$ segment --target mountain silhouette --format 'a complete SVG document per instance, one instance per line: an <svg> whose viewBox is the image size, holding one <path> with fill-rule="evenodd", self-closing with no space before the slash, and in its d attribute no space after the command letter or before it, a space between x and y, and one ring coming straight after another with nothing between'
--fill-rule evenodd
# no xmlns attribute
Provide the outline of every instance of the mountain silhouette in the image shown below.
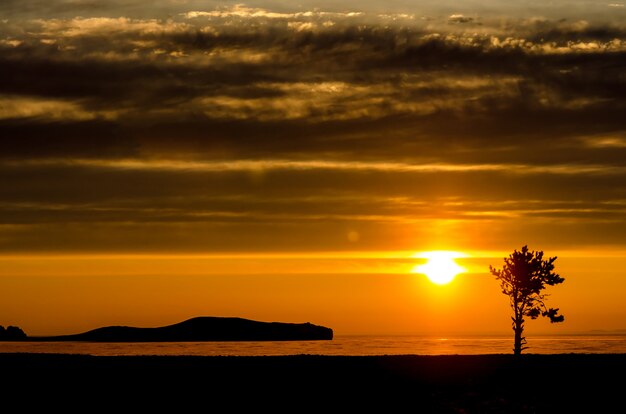
<svg viewBox="0 0 626 414"><path fill-rule="evenodd" d="M107 326L76 334L56 336L34 337L28 338L37 341L80 341L103 342L168 342L197 341L280 341L303 340L330 340L334 337L332 329L322 326L306 323L263 322L234 317L195 317L176 324L161 327L147 328L120 326Z"/></svg>

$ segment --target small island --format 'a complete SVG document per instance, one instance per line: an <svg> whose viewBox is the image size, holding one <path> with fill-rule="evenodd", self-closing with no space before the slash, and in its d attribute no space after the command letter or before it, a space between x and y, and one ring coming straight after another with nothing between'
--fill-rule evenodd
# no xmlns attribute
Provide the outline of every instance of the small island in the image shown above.
<svg viewBox="0 0 626 414"><path fill-rule="evenodd" d="M37 341L79 341L102 342L189 342L212 341L286 341L309 340L333 340L333 329L308 323L263 322L235 317L196 317L172 325L150 328L146 328L123 326L113 326L103 327L77 334L54 336L28 337L28 340Z"/></svg>

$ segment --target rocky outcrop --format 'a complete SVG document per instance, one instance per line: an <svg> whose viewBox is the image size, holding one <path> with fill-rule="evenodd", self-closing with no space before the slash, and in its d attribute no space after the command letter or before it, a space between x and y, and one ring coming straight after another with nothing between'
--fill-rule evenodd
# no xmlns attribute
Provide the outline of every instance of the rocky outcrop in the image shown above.
<svg viewBox="0 0 626 414"><path fill-rule="evenodd" d="M19 327L13 326L9 326L5 329L4 327L0 325L0 341L16 341L27 340L27 335Z"/></svg>

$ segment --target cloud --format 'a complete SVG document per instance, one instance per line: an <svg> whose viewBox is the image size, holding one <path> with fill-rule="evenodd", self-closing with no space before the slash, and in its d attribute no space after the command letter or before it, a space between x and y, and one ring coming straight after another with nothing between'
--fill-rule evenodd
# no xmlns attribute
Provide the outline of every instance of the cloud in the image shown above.
<svg viewBox="0 0 626 414"><path fill-rule="evenodd" d="M55 99L62 94L80 99L84 110L133 117L177 117L200 113L210 118L254 119L265 121L284 119L307 119L320 122L405 115L422 116L448 111L463 113L491 111L495 100L495 111L507 102L561 110L584 109L614 102L622 80L615 65L623 58L625 44L621 39L538 43L521 38L463 34L427 34L420 30L374 26L332 26L312 33L306 23L273 27L271 31L243 25L236 32L226 27L204 27L195 32L168 22L120 19L72 19L64 23L54 20L46 29L58 34L54 40L49 32L26 36L19 45L4 49L0 59L10 75L4 82L5 93L35 95ZM331 94L318 85L343 85ZM577 92L574 83L585 84L584 94ZM475 83L478 78L490 80L488 85ZM603 79L598 79L600 61L603 65ZM529 66L542 69L527 72ZM42 78L43 71L52 75Z"/></svg>
<svg viewBox="0 0 626 414"><path fill-rule="evenodd" d="M623 133L619 135L605 136L599 136L583 137L582 139L584 143L590 147L595 148L626 148L626 137Z"/></svg>
<svg viewBox="0 0 626 414"><path fill-rule="evenodd" d="M273 9L257 4L222 7L193 2L146 11L144 2L115 3L112 9L97 1L73 3L82 13L71 12L70 1L48 6L33 1L50 14L26 6L0 23L0 172L1 250L92 249L146 249L214 249L218 250L382 248L381 240L394 240L394 247L408 247L418 236L428 239L433 220L449 223L460 235L491 234L495 227L530 236L544 225L561 232L544 240L577 239L563 222L595 238L604 230L610 243L624 243L624 137L626 33L620 22L602 24L592 17L556 19L443 12L428 18L405 13L285 7Z"/></svg>
<svg viewBox="0 0 626 414"><path fill-rule="evenodd" d="M49 99L31 98L20 96L0 95L0 121L4 119L9 119L32 118L42 120L46 120L83 121L101 118L103 119L115 117L114 111L99 113L83 109L79 103L69 101Z"/></svg>
<svg viewBox="0 0 626 414"><path fill-rule="evenodd" d="M571 165L553 165L493 164L445 164L441 163L425 164L413 164L394 162L329 161L321 160L310 160L302 161L273 159L251 160L206 161L154 160L120 159L112 160L74 159L49 159L13 161L4 162L3 165L11 167L30 166L93 167L97 168L127 170L202 172L262 171L279 170L323 170L389 172L400 173L440 173L491 172L505 172L509 174L520 174L595 175L626 175L626 166L591 165L587 164Z"/></svg>
<svg viewBox="0 0 626 414"><path fill-rule="evenodd" d="M453 14L448 17L448 21L452 23L470 23L474 21L473 17L464 16L463 14Z"/></svg>
<svg viewBox="0 0 626 414"><path fill-rule="evenodd" d="M68 19L70 20L52 19L38 19L33 22L41 26L41 30L38 34L41 36L61 38L66 37L93 36L114 36L119 33L129 34L135 32L145 35L152 34L159 34L171 32L190 30L189 26L182 23L176 23L169 21L160 21L156 19L130 19L125 17L113 18L100 17L96 18L78 18Z"/></svg>
<svg viewBox="0 0 626 414"><path fill-rule="evenodd" d="M344 13L319 11L308 11L291 13L277 12L270 11L262 8L254 8L248 7L244 4L238 4L228 7L224 7L217 10L209 11L190 11L182 14L185 18L190 19L205 17L230 18L230 17L247 18L285 19L314 18L341 18L362 16L363 12L348 12Z"/></svg>

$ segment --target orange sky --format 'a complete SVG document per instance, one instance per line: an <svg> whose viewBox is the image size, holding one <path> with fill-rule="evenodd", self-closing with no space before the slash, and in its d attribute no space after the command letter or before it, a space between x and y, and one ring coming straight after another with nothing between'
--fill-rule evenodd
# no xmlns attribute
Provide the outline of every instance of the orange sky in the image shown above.
<svg viewBox="0 0 626 414"><path fill-rule="evenodd" d="M425 260L413 258L411 252L378 254L328 254L276 256L229 255L225 256L85 255L12 256L0 259L0 314L32 335L73 333L106 325L157 326L177 322L195 316L237 316L266 321L309 322L332 327L336 334L506 334L510 330L508 298L499 292L499 284L488 272L488 264L501 267L503 257L475 257L456 260L469 270L449 284L441 286L431 283L424 275L411 273L411 268ZM550 288L548 303L561 309L566 318L566 323L551 325L543 319L527 323L527 334L581 333L596 329L623 329L626 315L623 299L626 286L622 283L626 261L624 255L613 257L592 257L588 252L558 257L555 268L565 279L564 284Z"/></svg>

